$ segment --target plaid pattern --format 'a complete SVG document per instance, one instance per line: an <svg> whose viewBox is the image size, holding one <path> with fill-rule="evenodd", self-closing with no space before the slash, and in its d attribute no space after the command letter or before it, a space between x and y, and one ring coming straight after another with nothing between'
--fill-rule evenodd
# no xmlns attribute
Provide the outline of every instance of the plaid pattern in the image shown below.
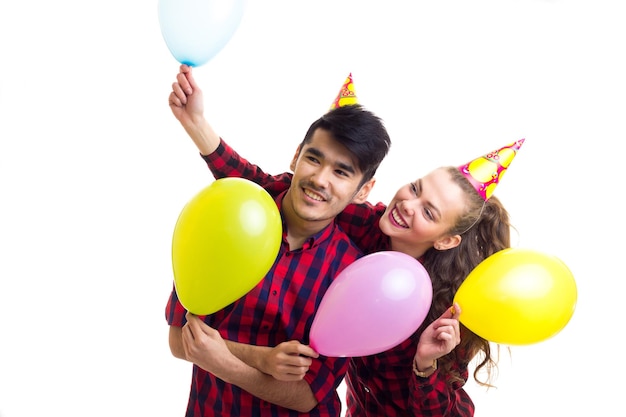
<svg viewBox="0 0 626 417"><path fill-rule="evenodd" d="M349 264L363 255L339 227L333 223L307 241L300 250L288 251L285 227L283 223L283 240L276 261L264 279L248 293L225 308L204 318L205 323L218 330L225 339L253 345L274 346L287 340L297 340L309 344L309 333L314 316L325 292L339 272ZM186 417L221 416L287 416L338 417L341 413L341 402L336 391L347 370L348 362L346 358L322 357L314 360L305 378L319 403L310 413L300 413L264 401L233 385L226 383L194 365L188 407ZM271 179L272 183L291 182L291 177L287 175L271 177L256 169L237 163L238 156L223 144L211 156L203 156L216 178L231 176L241 177L252 172ZM165 310L166 320L171 326L183 326L185 322L185 311L173 289ZM273 194L280 210L284 191Z"/></svg>
<svg viewBox="0 0 626 417"><path fill-rule="evenodd" d="M474 404L460 383L448 384L447 378L437 371L427 378L416 377L412 370L412 364L420 334L416 333L399 345L385 352L367 357L351 358L346 379L347 387L347 417L376 417L413 416L470 417L474 415ZM382 203L351 204L338 216L336 222L366 254L384 250L390 250L390 239L379 229L379 221L387 207ZM223 143L218 151L223 154L228 154L230 158L224 160L224 171L232 170L233 176L242 176L263 186L271 195L275 196L288 189L291 181L291 174L285 173L275 176L271 176L263 172L259 167L248 162ZM468 370L466 365L457 362L455 365L466 382L468 376ZM206 162L214 162L209 158Z"/></svg>
<svg viewBox="0 0 626 417"><path fill-rule="evenodd" d="M471 400L460 384L448 385L445 377L437 371L427 378L417 377L412 370L412 362L420 335L416 333L397 346L379 354L363 357L351 358L346 379L347 387L347 409L346 417L377 416L391 416L468 417L474 415L474 406ZM468 375L467 367L463 367L461 374L466 380Z"/></svg>

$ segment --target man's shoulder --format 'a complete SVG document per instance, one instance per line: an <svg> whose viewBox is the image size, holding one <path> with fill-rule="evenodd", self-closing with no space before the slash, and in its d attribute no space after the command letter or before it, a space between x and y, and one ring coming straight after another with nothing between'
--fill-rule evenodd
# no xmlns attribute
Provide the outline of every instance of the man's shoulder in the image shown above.
<svg viewBox="0 0 626 417"><path fill-rule="evenodd" d="M341 227L336 221L331 224L332 229L329 238L329 246L335 248L339 251L347 254L347 255L359 257L363 254L359 247L358 247Z"/></svg>
<svg viewBox="0 0 626 417"><path fill-rule="evenodd" d="M285 172L280 174L272 176L271 179L272 180L260 185L273 197L276 198L282 193L288 190L291 184L293 173Z"/></svg>

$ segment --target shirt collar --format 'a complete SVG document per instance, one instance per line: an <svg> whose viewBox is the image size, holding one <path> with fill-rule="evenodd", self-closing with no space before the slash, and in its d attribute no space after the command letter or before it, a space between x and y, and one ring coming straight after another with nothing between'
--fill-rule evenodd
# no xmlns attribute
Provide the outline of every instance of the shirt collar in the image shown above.
<svg viewBox="0 0 626 417"><path fill-rule="evenodd" d="M330 238L336 227L335 220L333 220L330 224L323 228L322 230L311 236L305 241L302 247L302 250L310 249L318 245L322 242L329 238ZM286 242L287 232L288 228L282 211L283 199L288 190L284 190L274 199L281 214L281 218L283 231L282 240Z"/></svg>

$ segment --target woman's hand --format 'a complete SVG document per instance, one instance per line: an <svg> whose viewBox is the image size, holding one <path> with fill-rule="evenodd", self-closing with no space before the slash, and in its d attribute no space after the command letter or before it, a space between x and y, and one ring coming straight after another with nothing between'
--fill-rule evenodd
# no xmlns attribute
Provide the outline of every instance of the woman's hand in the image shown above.
<svg viewBox="0 0 626 417"><path fill-rule="evenodd" d="M459 305L455 303L454 306L448 309L436 320L427 327L423 332L420 337L415 357L415 365L420 371L431 367L435 360L451 352L461 341L460 334L459 316L461 311Z"/></svg>

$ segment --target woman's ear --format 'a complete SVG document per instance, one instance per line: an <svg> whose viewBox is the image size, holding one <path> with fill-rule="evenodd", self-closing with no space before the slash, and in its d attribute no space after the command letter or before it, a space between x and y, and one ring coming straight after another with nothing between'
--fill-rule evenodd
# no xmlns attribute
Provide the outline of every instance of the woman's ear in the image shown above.
<svg viewBox="0 0 626 417"><path fill-rule="evenodd" d="M446 250L451 249L457 247L461 243L462 237L458 234L456 235L448 236L440 239L435 242L433 246L436 250Z"/></svg>

